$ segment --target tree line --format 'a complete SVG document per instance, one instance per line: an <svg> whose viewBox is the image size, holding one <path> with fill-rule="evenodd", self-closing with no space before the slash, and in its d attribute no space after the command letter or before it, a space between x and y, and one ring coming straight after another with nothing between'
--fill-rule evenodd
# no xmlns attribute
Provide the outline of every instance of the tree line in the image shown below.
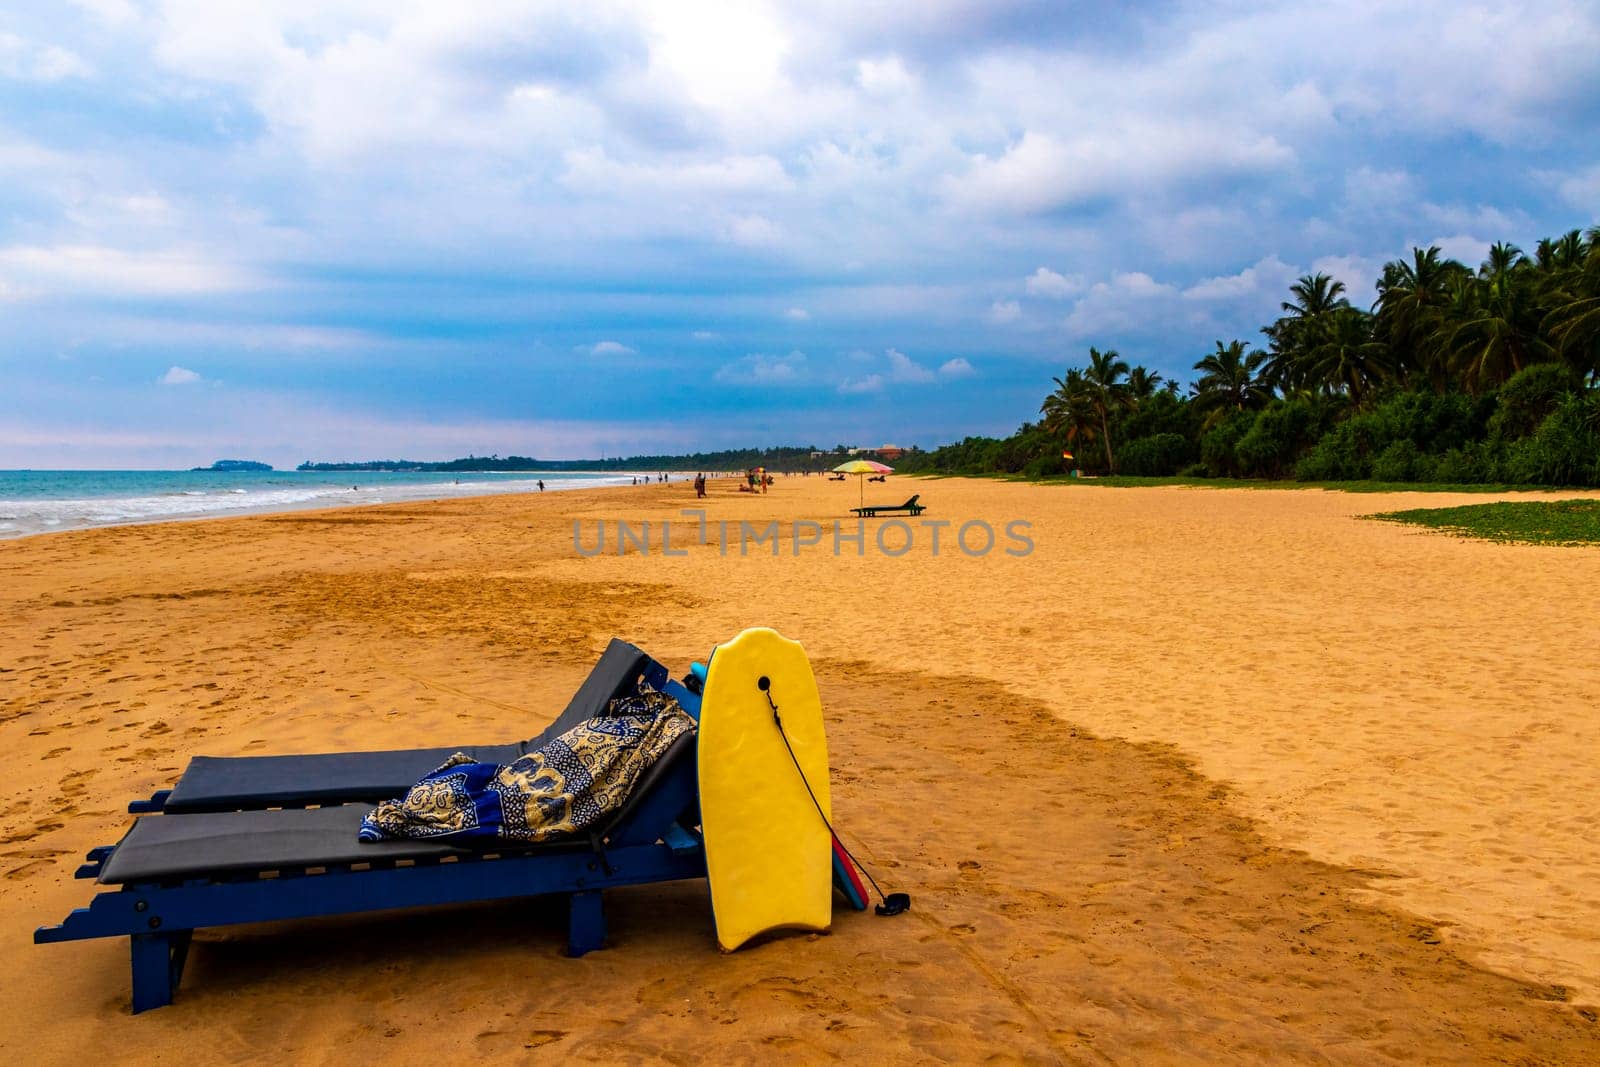
<svg viewBox="0 0 1600 1067"><path fill-rule="evenodd" d="M1534 484L1600 486L1600 226L1539 241L1531 255L1509 243L1496 243L1475 270L1431 247L1384 265L1370 309L1353 305L1343 282L1320 272L1298 278L1275 321L1261 328L1264 344L1220 340L1192 366L1199 375L1187 386L1091 346L1086 364L1069 368L1042 402L1039 416L1006 439L974 437L902 460L900 470L958 473L1018 473L1045 478L1074 468L1093 474Z"/></svg>

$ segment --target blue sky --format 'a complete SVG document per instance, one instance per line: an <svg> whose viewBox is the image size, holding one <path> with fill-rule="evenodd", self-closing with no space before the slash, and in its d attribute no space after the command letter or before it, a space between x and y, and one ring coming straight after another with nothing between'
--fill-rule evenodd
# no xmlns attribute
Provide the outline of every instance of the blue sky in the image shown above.
<svg viewBox="0 0 1600 1067"><path fill-rule="evenodd" d="M1329 270L1365 304L1381 263L1429 242L1474 265L1492 240L1523 242L1600 221L1600 9L1593 4L1354 4L923 2L622 3L51 0L0 10L0 467L186 466L229 455L274 461L502 453L554 458L776 443L936 444L970 433L1005 433L1034 414L1049 379L1095 344L1182 379L1216 339L1255 338L1299 273Z"/></svg>

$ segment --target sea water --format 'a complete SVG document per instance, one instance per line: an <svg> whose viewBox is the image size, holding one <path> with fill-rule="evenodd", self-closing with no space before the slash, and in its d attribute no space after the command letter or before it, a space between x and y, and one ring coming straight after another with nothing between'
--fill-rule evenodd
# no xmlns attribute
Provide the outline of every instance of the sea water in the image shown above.
<svg viewBox="0 0 1600 1067"><path fill-rule="evenodd" d="M213 517L231 514L537 491L541 479L549 491L625 484L633 475L625 473L551 472L185 471L0 471L0 538L95 526Z"/></svg>

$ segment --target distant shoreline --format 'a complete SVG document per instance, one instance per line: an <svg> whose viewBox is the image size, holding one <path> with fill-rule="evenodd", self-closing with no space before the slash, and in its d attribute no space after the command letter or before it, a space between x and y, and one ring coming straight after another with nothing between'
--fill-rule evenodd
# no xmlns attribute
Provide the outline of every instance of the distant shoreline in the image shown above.
<svg viewBox="0 0 1600 1067"><path fill-rule="evenodd" d="M490 496L539 494L541 481L550 492L627 486L626 473L551 471L475 472L489 477L472 479L473 472L339 472L337 481L326 472L232 472L209 484L195 485L216 471L0 471L0 542L79 530L432 501L455 501Z"/></svg>

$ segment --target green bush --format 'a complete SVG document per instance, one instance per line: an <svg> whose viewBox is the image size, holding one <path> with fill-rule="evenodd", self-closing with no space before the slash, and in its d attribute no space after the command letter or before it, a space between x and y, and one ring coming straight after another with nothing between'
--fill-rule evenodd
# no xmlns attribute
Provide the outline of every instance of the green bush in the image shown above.
<svg viewBox="0 0 1600 1067"><path fill-rule="evenodd" d="M1303 398L1277 402L1259 412L1248 430L1234 448L1240 471L1247 477L1280 478L1294 469L1297 460L1323 432L1330 416L1330 405Z"/></svg>
<svg viewBox="0 0 1600 1067"><path fill-rule="evenodd" d="M1173 475L1193 461L1195 450L1190 440L1180 433L1160 433L1130 441L1122 447L1118 456L1120 473L1139 476L1163 477Z"/></svg>
<svg viewBox="0 0 1600 1067"><path fill-rule="evenodd" d="M1509 441L1519 440L1533 433L1561 404L1564 398L1572 393L1576 384L1571 371L1560 363L1540 363L1526 367L1511 377L1499 390L1496 396L1497 406L1488 426L1489 436Z"/></svg>
<svg viewBox="0 0 1600 1067"><path fill-rule="evenodd" d="M1203 434L1200 444L1200 457L1207 470L1208 476L1216 477L1236 476L1240 470L1235 448L1254 421L1255 415L1251 412L1238 412L1224 419Z"/></svg>
<svg viewBox="0 0 1600 1067"><path fill-rule="evenodd" d="M1352 419L1337 425L1320 439L1312 449L1295 465L1295 478L1304 481L1329 481L1362 480L1371 477L1371 464L1361 436Z"/></svg>
<svg viewBox="0 0 1600 1067"><path fill-rule="evenodd" d="M1371 477L1376 480L1390 482L1405 482L1423 479L1432 473L1433 463L1428 461L1426 473L1419 471L1425 459L1411 440L1400 440L1392 443L1371 462Z"/></svg>
<svg viewBox="0 0 1600 1067"><path fill-rule="evenodd" d="M1052 452L1035 458L1026 464L1023 472L1026 477L1036 479L1060 476L1066 472L1065 462L1058 452Z"/></svg>
<svg viewBox="0 0 1600 1067"><path fill-rule="evenodd" d="M1584 398L1569 394L1532 434L1512 446L1508 454L1506 468L1511 479L1520 483L1554 485L1600 485L1600 436L1587 427L1588 405Z"/></svg>

